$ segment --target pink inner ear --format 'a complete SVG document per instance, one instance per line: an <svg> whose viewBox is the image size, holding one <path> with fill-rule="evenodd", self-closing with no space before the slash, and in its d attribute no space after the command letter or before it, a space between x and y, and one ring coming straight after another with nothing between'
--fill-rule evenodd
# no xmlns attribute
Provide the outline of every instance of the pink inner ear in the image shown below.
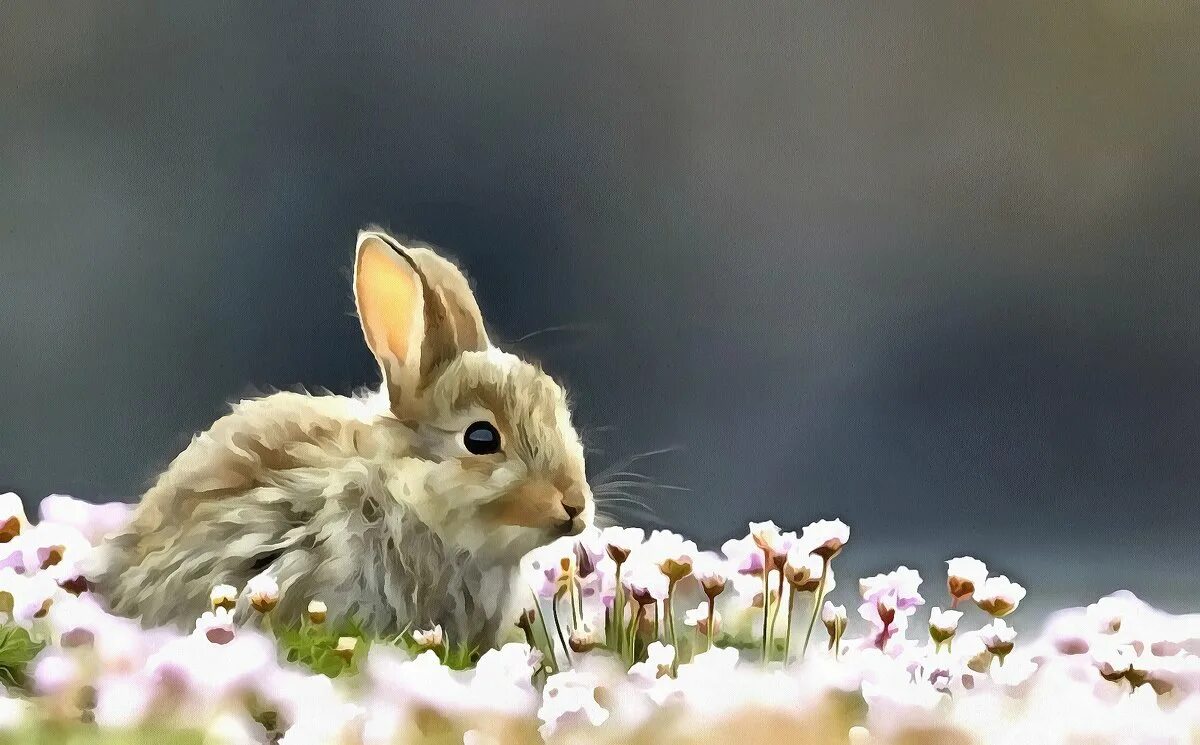
<svg viewBox="0 0 1200 745"><path fill-rule="evenodd" d="M378 237L368 237L360 252L355 278L356 298L367 343L380 364L395 404L397 394L414 389L421 350L421 338L424 326L422 286L418 275L405 259Z"/></svg>

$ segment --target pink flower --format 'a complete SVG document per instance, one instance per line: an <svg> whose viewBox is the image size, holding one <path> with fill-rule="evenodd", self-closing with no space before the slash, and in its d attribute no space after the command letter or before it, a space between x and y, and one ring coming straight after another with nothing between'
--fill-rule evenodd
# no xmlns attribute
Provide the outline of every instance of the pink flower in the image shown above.
<svg viewBox="0 0 1200 745"><path fill-rule="evenodd" d="M983 562L971 557L957 557L946 562L948 566L947 577L947 585L952 601L952 606L971 597L975 590L981 587L987 578L987 567Z"/></svg>
<svg viewBox="0 0 1200 745"><path fill-rule="evenodd" d="M21 534L28 525L28 520L26 516L23 503L19 496L12 492L0 493L0 543L8 543Z"/></svg>
<svg viewBox="0 0 1200 745"><path fill-rule="evenodd" d="M908 612L912 611L918 606L925 603L918 590L922 580L918 571L903 566L886 574L880 574L860 580L860 593L865 601L876 601L885 596L890 596L898 610Z"/></svg>
<svg viewBox="0 0 1200 745"><path fill-rule="evenodd" d="M609 527L602 530L600 534L600 542L605 548L609 556L616 562L621 563L628 559L631 553L642 544L645 534L643 530L639 528Z"/></svg>
<svg viewBox="0 0 1200 745"><path fill-rule="evenodd" d="M662 573L667 576L672 585L690 574L698 551L696 544L671 531L655 530L643 546L647 560L657 565Z"/></svg>
<svg viewBox="0 0 1200 745"><path fill-rule="evenodd" d="M639 563L628 566L622 577L622 583L639 604L646 605L656 601L662 601L668 597L669 589L669 580L656 566Z"/></svg>
<svg viewBox="0 0 1200 745"><path fill-rule="evenodd" d="M727 540L722 546L721 551L728 559L734 573L757 576L761 576L765 563L763 552L757 545L752 537Z"/></svg>
<svg viewBox="0 0 1200 745"><path fill-rule="evenodd" d="M974 594L976 604L991 615L998 618L1006 616L1016 609L1020 602L1026 596L1026 590L1020 585L1011 581L1004 575L986 579L981 588L977 588Z"/></svg>
<svg viewBox="0 0 1200 745"><path fill-rule="evenodd" d="M212 611L207 611L197 620L195 632L214 644L222 645L232 641L235 635L233 618L229 611L223 606L218 606Z"/></svg>
<svg viewBox="0 0 1200 745"><path fill-rule="evenodd" d="M124 529L132 518L134 505L115 502L95 504L64 495L52 494L42 500L39 508L40 524L51 523L75 529L92 545L98 545L107 537Z"/></svg>
<svg viewBox="0 0 1200 745"><path fill-rule="evenodd" d="M823 520L812 523L803 529L800 544L809 547L810 552L825 560L830 560L838 555L849 539L850 529L841 519Z"/></svg>
<svg viewBox="0 0 1200 745"><path fill-rule="evenodd" d="M543 691L542 702L537 714L542 723L539 732L548 740L562 730L586 725L594 727L601 725L609 718L609 712L596 701L595 690L601 681L594 675L572 670L550 676Z"/></svg>

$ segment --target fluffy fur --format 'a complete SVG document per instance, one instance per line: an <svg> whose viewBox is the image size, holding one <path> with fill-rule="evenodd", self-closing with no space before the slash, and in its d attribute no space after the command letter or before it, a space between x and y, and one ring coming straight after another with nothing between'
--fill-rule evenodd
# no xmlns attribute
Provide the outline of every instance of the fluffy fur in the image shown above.
<svg viewBox="0 0 1200 745"><path fill-rule="evenodd" d="M521 555L561 534L580 532L595 510L585 476L583 453L561 388L538 368L490 346L466 281L454 266L426 249L406 249L383 233L360 233L355 291L366 337L384 372L383 393L366 399L281 393L242 402L184 449L144 496L129 529L102 550L95 584L115 610L149 624L190 623L208 607L210 589L219 583L240 587L262 571L277 578L283 596L275 614L296 620L311 599L324 600L333 618L351 617L378 634L441 623L452 640L486 645L510 629L513 582ZM490 421L502 435L500 453L473 456L462 443L463 430L476 421ZM243 597L237 613L250 616Z"/></svg>

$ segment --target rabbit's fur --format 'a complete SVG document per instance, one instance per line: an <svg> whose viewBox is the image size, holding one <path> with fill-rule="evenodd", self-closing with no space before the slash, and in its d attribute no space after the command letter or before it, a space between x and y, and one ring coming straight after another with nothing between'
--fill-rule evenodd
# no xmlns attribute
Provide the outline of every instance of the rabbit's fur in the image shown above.
<svg viewBox="0 0 1200 745"><path fill-rule="evenodd" d="M239 587L264 571L277 579L282 593L276 617L295 623L311 600L325 601L332 619L351 618L378 634L442 624L452 642L488 644L511 628L514 581L520 556L558 536L581 531L595 512L585 475L583 453L562 389L538 368L491 346L467 282L455 266L425 248L405 248L382 232L364 231L359 237L355 274L356 298L367 342L383 368L383 391L368 398L279 393L243 402L192 441L143 497L130 528L103 548L95 584L114 610L151 624L190 623L208 607L210 588L221 583ZM464 428L480 420L491 423L502 437L498 454L471 454L463 443ZM244 596L237 613L250 617Z"/></svg>

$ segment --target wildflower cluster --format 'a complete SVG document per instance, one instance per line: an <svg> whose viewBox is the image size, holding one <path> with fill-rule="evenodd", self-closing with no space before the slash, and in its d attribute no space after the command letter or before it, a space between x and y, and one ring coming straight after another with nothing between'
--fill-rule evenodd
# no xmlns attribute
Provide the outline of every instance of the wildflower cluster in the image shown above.
<svg viewBox="0 0 1200 745"><path fill-rule="evenodd" d="M672 532L611 527L560 540L525 557L520 580L526 604L513 618L512 641L489 650L469 650L438 627L408 630L392 639L369 638L353 626L333 628L321 599L313 599L302 619L279 618L281 589L273 577L261 574L242 588L214 583L209 606L189 631L143 628L135 621L110 615L90 590L83 570L94 545L128 519L128 508L54 496L42 501L40 521L32 525L15 495L0 495L0 738L31 739L50 728L75 742L91 733L104 741L171 741L186 731L205 742L370 745L403 742L617 742L631 739L706 742L745 740L755 723L768 721L772 740L807 742L988 741L1189 741L1200 731L1200 616L1170 616L1123 592L1051 617L1042 635L1027 639L1009 623L1026 590L970 556L948 560L943 603L927 611L920 573L902 566L839 588L834 567L850 541L850 528L839 520L815 522L795 533L770 522L752 523L746 535L710 552ZM234 623L238 606L250 612L251 623Z"/></svg>

